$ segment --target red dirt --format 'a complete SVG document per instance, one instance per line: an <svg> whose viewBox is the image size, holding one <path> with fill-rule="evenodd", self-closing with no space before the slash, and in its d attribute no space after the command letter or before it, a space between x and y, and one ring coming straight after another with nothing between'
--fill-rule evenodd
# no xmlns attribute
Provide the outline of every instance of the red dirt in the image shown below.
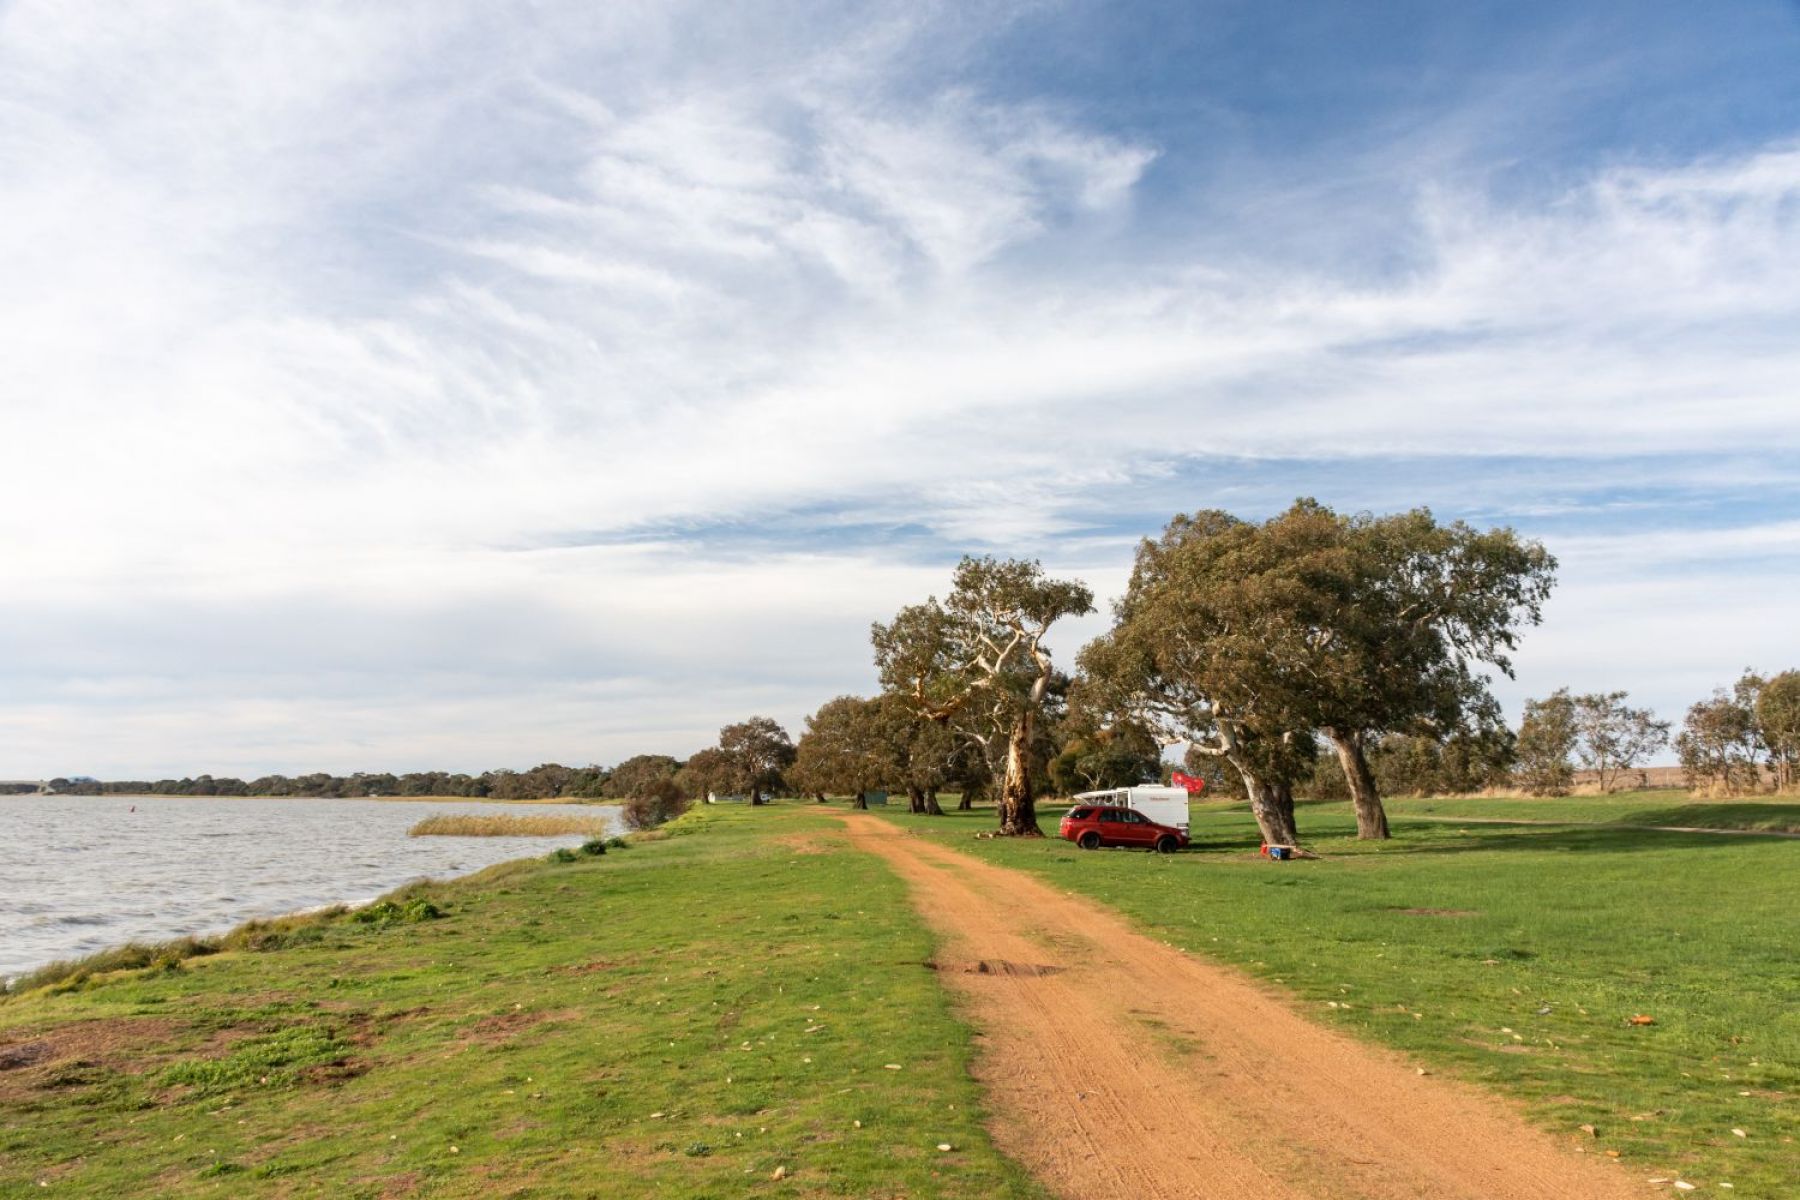
<svg viewBox="0 0 1800 1200"><path fill-rule="evenodd" d="M995 1142L1060 1195L1088 1200L1204 1197L1208 1200L1527 1200L1621 1200L1647 1192L1617 1165L1578 1155L1527 1123L1504 1102L1476 1088L1420 1073L1399 1057L1311 1023L1277 995L1227 968L1198 960L1134 931L1120 915L1013 870L990 865L913 836L874 816L847 815L853 845L884 858L909 885L916 908L945 940L941 980L960 997L980 1046L975 1072L990 1098Z"/></svg>

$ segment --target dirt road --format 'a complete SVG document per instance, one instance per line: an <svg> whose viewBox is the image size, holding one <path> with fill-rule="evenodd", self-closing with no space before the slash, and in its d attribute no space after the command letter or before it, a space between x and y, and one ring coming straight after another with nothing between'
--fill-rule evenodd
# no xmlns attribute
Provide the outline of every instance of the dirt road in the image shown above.
<svg viewBox="0 0 1800 1200"><path fill-rule="evenodd" d="M937 967L980 1036L976 1071L990 1098L996 1141L1060 1195L1091 1200L1118 1198L1441 1200L1609 1200L1644 1196L1652 1190L1609 1161L1580 1155L1526 1124L1500 1100L1467 1086L1419 1073L1400 1058L1310 1023L1284 1000L1228 968L1207 964L1133 931L1119 915L1021 874L941 847L871 815L846 816L853 845L884 858L909 883L915 906L946 941Z"/></svg>

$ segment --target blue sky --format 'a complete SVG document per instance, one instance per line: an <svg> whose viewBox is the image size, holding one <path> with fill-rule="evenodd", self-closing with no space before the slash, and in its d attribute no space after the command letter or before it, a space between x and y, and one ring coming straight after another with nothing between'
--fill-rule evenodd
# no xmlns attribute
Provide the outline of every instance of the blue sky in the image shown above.
<svg viewBox="0 0 1800 1200"><path fill-rule="evenodd" d="M830 695L872 689L867 624L936 589L961 552L1028 553L1115 596L1136 542L1175 512L1213 506L1261 517L1301 495L1374 512L1414 506L1542 537L1563 562L1559 592L1498 690L1509 707L1556 687L1623 689L1669 718L1743 669L1800 666L1800 71L1796 4L679 4L122 5L0 2L0 777L520 766L697 749L725 721L763 711L792 724ZM1103 624L1093 618L1057 642L1064 660Z"/></svg>

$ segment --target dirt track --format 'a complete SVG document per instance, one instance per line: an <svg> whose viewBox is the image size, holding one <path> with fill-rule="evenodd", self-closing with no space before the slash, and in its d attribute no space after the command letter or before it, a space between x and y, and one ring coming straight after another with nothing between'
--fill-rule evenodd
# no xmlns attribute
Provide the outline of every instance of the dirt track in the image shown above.
<svg viewBox="0 0 1800 1200"><path fill-rule="evenodd" d="M1651 1190L1605 1159L1582 1157L1529 1126L1502 1102L1471 1087L1419 1073L1401 1059L1310 1023L1277 997L1228 968L1210 965L1134 932L1119 915L1021 874L942 848L874 816L847 815L852 843L887 860L909 884L915 906L946 941L938 968L979 1034L978 1075L993 1107L995 1141L1059 1194L1088 1200L1204 1197L1208 1200L1310 1198L1520 1200L1605 1200L1643 1196Z"/></svg>

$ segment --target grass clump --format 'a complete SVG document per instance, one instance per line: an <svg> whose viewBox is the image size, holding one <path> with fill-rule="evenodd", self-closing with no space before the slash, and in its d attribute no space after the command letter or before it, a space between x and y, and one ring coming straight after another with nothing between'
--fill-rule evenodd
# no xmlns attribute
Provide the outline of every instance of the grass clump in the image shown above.
<svg viewBox="0 0 1800 1200"><path fill-rule="evenodd" d="M291 1087L302 1068L341 1062L347 1049L332 1033L314 1026L297 1026L245 1042L224 1057L183 1061L161 1071L157 1077L165 1084L190 1087L194 1096L210 1096L257 1087Z"/></svg>
<svg viewBox="0 0 1800 1200"><path fill-rule="evenodd" d="M350 918L359 924L383 926L397 924L413 924L442 918L446 914L437 904L422 896L414 896L399 903L389 898L355 911Z"/></svg>
<svg viewBox="0 0 1800 1200"><path fill-rule="evenodd" d="M435 814L420 821L409 830L409 836L519 837L585 835L604 837L611 826L605 818L549 814Z"/></svg>

